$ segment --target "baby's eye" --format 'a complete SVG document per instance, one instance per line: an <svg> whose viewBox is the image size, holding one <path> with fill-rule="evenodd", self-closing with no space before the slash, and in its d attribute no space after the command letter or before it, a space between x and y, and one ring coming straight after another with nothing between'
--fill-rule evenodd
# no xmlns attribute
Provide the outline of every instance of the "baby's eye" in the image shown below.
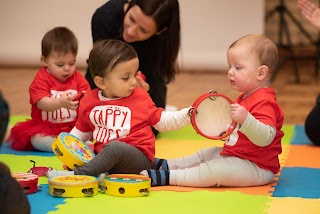
<svg viewBox="0 0 320 214"><path fill-rule="evenodd" d="M129 77L128 77L121 78L125 81L128 81L129 79Z"/></svg>
<svg viewBox="0 0 320 214"><path fill-rule="evenodd" d="M61 64L57 64L58 67L63 67L65 65Z"/></svg>

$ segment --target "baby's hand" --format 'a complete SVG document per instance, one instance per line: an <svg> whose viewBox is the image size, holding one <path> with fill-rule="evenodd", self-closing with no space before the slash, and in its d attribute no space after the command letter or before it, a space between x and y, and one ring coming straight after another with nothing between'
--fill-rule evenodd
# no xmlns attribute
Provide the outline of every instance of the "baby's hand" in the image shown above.
<svg viewBox="0 0 320 214"><path fill-rule="evenodd" d="M136 77L135 75L137 82L137 86L142 88L147 91L149 91L150 87L148 83L146 82L146 78L144 74L141 73L141 71L138 71Z"/></svg>
<svg viewBox="0 0 320 214"><path fill-rule="evenodd" d="M232 103L231 106L231 119L237 123L241 125L243 124L247 116L248 112L244 107L237 103Z"/></svg>
<svg viewBox="0 0 320 214"><path fill-rule="evenodd" d="M73 99L74 99L76 95L74 95L70 92L65 92L67 93L62 94L60 98L59 98L61 106L62 107L73 110L76 110L78 107L79 103L78 99L77 101L73 101Z"/></svg>

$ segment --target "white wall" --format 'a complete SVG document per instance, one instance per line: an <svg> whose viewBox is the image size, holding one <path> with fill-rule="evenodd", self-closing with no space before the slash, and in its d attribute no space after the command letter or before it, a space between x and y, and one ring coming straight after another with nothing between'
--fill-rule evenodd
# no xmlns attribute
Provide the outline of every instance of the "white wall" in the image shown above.
<svg viewBox="0 0 320 214"><path fill-rule="evenodd" d="M92 46L91 29L90 24L92 15L96 8L104 4L107 0L28 0L24 1L18 0L0 0L0 25L1 29L0 38L0 65L27 65L36 66L40 65L40 60L41 48L40 44L43 36L47 31L56 26L66 26L75 32L79 42L78 66L86 66L86 60ZM239 1L233 0L180 0L182 33L182 46L179 58L181 67L189 69L221 69L226 68L226 50L232 41L244 35L251 33L264 33L264 0L243 0Z"/></svg>

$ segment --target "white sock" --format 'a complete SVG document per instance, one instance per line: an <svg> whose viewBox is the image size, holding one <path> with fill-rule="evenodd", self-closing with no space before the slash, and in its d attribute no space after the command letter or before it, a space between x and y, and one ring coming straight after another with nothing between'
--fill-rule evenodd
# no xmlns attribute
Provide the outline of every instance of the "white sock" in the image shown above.
<svg viewBox="0 0 320 214"><path fill-rule="evenodd" d="M99 186L100 190L104 191L105 189L104 181L106 176L109 174L107 173L102 173L98 176L99 180Z"/></svg>
<svg viewBox="0 0 320 214"><path fill-rule="evenodd" d="M141 175L148 176L149 177L147 170L144 170L139 173Z"/></svg>
<svg viewBox="0 0 320 214"><path fill-rule="evenodd" d="M86 141L85 144L89 146L94 143L91 141Z"/></svg>
<svg viewBox="0 0 320 214"><path fill-rule="evenodd" d="M74 175L74 171L61 170L57 170L53 169L54 170L50 170L47 172L47 176L49 180L50 179L57 176L65 176Z"/></svg>

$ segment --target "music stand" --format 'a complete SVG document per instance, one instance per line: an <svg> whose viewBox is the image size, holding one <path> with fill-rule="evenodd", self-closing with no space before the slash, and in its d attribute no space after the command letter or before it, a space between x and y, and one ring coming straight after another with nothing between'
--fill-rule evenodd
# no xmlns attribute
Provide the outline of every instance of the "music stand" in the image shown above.
<svg viewBox="0 0 320 214"><path fill-rule="evenodd" d="M295 81L296 83L300 83L300 78L298 70L298 68L296 60L297 58L294 52L290 33L286 17L290 19L298 28L302 34L306 36L309 41L314 44L316 43L313 39L311 35L305 30L301 24L292 14L287 8L285 5L284 0L280 0L280 3L273 9L267 13L265 17L266 21L267 22L270 17L277 13L279 14L279 22L278 43L278 47L281 48L286 49L289 53L289 58L292 62L293 67L295 76ZM285 57L279 64L273 76L272 81L273 81L277 73L277 71L281 66L284 61L286 61ZM284 43L284 37L285 35L286 39L287 44Z"/></svg>

